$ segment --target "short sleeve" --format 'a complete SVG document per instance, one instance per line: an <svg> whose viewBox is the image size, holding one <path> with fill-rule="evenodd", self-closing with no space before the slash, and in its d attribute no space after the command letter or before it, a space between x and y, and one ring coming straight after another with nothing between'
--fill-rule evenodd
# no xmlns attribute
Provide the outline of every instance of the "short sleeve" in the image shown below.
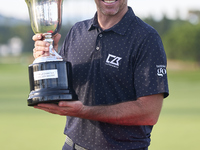
<svg viewBox="0 0 200 150"><path fill-rule="evenodd" d="M67 34L61 48L59 53L63 59L64 61L68 61L67 57L68 53L68 48L70 43L73 38L73 26Z"/></svg>
<svg viewBox="0 0 200 150"><path fill-rule="evenodd" d="M163 93L165 99L169 94L168 86L167 73L166 67L167 65L167 61L166 56L161 39L158 34L150 34L144 41L141 45L137 58L136 67L134 74L134 82L136 93L136 97L138 98L144 96L152 95L156 94Z"/></svg>

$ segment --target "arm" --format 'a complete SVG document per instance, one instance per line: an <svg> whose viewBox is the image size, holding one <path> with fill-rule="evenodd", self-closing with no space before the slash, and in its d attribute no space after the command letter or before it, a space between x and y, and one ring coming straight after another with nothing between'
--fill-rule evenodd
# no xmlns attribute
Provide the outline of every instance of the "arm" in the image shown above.
<svg viewBox="0 0 200 150"><path fill-rule="evenodd" d="M148 96L138 98L136 101L132 101L106 106L87 106L83 105L80 101L68 102L60 102L59 105L49 104L40 104L37 106L34 107L49 112L54 114L58 114L64 116L72 116L81 118L86 119L98 121L114 124L123 125L152 125L156 124L157 121L162 107L163 99L163 94L158 94L154 95Z"/></svg>

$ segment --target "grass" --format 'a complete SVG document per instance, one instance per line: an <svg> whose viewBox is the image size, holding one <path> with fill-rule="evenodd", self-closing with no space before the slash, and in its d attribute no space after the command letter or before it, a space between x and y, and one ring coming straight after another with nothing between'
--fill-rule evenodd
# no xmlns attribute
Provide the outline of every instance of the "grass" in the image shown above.
<svg viewBox="0 0 200 150"><path fill-rule="evenodd" d="M164 100L164 103L160 118L152 133L152 143L149 150L185 150L190 149L195 150L199 150L199 139L198 135L200 134L200 130L198 129L200 125L200 103L199 99L200 85L200 71L199 70L195 71L169 71L168 74L169 81L170 95L167 99Z"/></svg>
<svg viewBox="0 0 200 150"><path fill-rule="evenodd" d="M22 65L15 63L17 64L0 64L0 142L1 140L0 149L5 150L57 150L61 149L65 139L63 133L65 122L65 117L53 115L37 110L27 106L27 98L29 93L28 74L28 65ZM158 122L155 126L152 133L152 141L149 150L186 150L190 149L195 150L199 150L199 136L200 132L199 128L200 124L200 103L199 99L200 85L200 70L192 71L170 71L168 72L170 95L164 102L163 108Z"/></svg>
<svg viewBox="0 0 200 150"><path fill-rule="evenodd" d="M14 64L2 65L0 63L0 121L1 119L0 128L0 139L1 143L0 145L0 149L5 150L46 150L44 149L54 150L61 149L65 139L65 136L61 133L63 133L65 121L65 117L62 117L54 115L50 115L46 113L39 110L36 110L31 107L27 107L27 98L29 93L28 74L28 66Z"/></svg>

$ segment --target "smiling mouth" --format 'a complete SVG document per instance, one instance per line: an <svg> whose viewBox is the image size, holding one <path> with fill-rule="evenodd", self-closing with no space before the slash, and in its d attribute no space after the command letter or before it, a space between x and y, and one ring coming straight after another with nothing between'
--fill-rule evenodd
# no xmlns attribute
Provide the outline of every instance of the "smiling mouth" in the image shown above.
<svg viewBox="0 0 200 150"><path fill-rule="evenodd" d="M102 0L103 2L108 3L113 3L119 0Z"/></svg>

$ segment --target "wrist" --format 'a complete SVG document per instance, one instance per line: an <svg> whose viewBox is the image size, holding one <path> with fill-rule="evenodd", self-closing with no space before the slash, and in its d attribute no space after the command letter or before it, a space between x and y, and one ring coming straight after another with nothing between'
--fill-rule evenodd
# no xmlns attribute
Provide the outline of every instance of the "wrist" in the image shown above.
<svg viewBox="0 0 200 150"><path fill-rule="evenodd" d="M89 113L90 115L89 111L91 106L82 105L82 106L78 113L78 117L85 119L89 119Z"/></svg>

